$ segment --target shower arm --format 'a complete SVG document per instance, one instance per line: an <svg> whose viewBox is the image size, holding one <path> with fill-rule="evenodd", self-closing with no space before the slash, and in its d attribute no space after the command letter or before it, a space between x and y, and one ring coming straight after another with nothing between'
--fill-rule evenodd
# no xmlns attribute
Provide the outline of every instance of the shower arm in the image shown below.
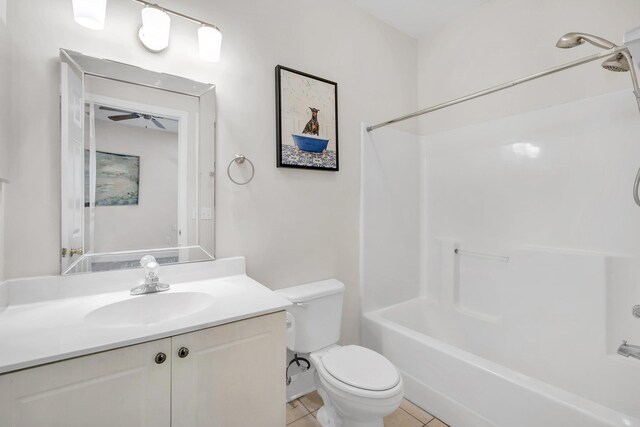
<svg viewBox="0 0 640 427"><path fill-rule="evenodd" d="M505 83L433 106L415 112L373 125L366 127L367 132L399 122L403 121L439 110L490 94L494 93L528 82L578 66L615 55L622 54L630 60L630 54L627 47L622 45L583 58L518 79ZM640 99L635 70L632 70L632 76L634 83L634 91L640 109ZM631 69L635 65L630 61Z"/></svg>

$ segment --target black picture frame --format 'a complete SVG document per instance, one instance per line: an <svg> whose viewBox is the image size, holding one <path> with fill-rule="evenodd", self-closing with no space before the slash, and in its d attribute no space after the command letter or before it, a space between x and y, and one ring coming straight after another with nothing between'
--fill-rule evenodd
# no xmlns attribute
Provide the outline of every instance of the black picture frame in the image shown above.
<svg viewBox="0 0 640 427"><path fill-rule="evenodd" d="M278 64L275 68L276 108L276 135L277 167L334 171L339 171L338 114L338 83L290 68ZM295 89L286 85L288 80L283 83L283 74L290 73L289 79L299 77L307 80L307 86L321 87L329 93L329 99L321 100L325 106L333 95L333 108L328 111L320 111L312 105L302 105L302 101L292 107L300 109L295 117L289 112L292 108L288 103L287 97L283 97L283 90L291 92ZM305 107L309 108L310 119L303 128L301 118ZM283 107L288 113L289 126L283 125ZM292 133L292 122L297 123L300 130ZM324 119L318 119L318 112L323 113ZM303 98L310 104L308 93ZM322 123L328 117L328 123ZM321 149L324 144L325 148L321 151L316 151ZM330 85L329 89L322 85ZM331 86L333 90L331 95Z"/></svg>

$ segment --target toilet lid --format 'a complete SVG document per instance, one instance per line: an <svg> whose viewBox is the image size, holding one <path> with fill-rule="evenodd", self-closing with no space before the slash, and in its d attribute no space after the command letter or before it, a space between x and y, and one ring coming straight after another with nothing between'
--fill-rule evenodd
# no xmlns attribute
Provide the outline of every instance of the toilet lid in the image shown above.
<svg viewBox="0 0 640 427"><path fill-rule="evenodd" d="M322 364L330 375L342 382L357 388L374 391L381 391L390 389L394 387L399 383L400 379L398 372L394 365L383 356L369 349L362 347L353 345L349 345L330 352L322 358Z"/></svg>

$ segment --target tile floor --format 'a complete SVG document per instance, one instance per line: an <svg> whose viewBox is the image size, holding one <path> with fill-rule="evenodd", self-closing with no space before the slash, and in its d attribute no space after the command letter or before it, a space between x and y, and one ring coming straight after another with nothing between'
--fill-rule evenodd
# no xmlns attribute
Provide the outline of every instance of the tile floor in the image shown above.
<svg viewBox="0 0 640 427"><path fill-rule="evenodd" d="M448 425L433 416L408 400L404 399L399 408L394 413L384 418L384 427L448 427ZM322 405L322 400L316 391L311 393L300 398L287 403L286 412L286 419L287 427L321 427L315 417L318 410Z"/></svg>

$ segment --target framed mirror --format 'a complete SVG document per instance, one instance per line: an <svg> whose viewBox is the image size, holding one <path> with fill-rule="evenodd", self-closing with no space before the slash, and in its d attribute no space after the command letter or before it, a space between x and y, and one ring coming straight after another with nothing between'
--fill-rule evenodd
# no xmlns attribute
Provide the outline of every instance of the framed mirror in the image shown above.
<svg viewBox="0 0 640 427"><path fill-rule="evenodd" d="M90 57L63 48L60 52L61 66L61 274L69 274L137 267L142 255L153 255L160 264L213 260L215 253L214 222L215 86L112 61Z"/></svg>

